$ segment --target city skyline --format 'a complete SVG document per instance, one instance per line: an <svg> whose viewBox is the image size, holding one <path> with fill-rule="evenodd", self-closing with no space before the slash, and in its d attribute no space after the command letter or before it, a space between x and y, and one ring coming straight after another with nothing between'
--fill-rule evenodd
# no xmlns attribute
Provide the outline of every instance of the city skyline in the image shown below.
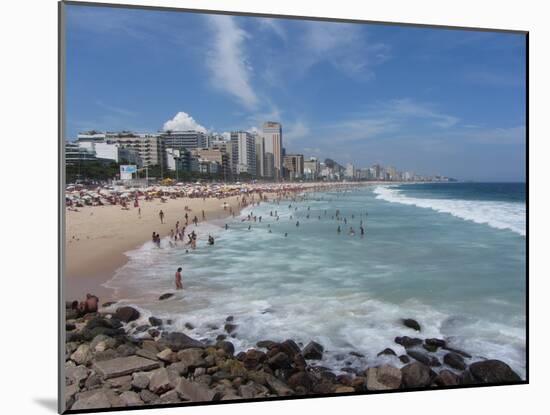
<svg viewBox="0 0 550 415"><path fill-rule="evenodd" d="M272 120L283 124L283 145L288 152L362 166L377 164L396 165L405 170L483 181L525 181L525 50L522 36L512 34L339 23L172 13L157 11L145 14L138 10L76 6L68 8L67 52L67 138L74 139L79 131L94 129L152 131L167 129L189 129L227 133L232 131L261 129L263 121Z"/></svg>

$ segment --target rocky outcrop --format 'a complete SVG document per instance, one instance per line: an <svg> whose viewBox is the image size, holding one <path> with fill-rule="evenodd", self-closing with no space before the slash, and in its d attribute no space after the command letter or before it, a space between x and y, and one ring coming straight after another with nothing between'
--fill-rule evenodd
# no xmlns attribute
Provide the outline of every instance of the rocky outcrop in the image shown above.
<svg viewBox="0 0 550 415"><path fill-rule="evenodd" d="M139 311L132 307L128 306L124 306L117 309L114 315L114 318L127 323L136 320L140 317L140 315Z"/></svg>
<svg viewBox="0 0 550 415"><path fill-rule="evenodd" d="M403 325L416 331L421 331L421 327L419 323L416 320L412 319L403 319L402 321Z"/></svg>
<svg viewBox="0 0 550 415"><path fill-rule="evenodd" d="M402 371L390 365L383 365L383 366L367 369L366 374L366 384L367 390L376 391L397 389L400 387L402 380Z"/></svg>
<svg viewBox="0 0 550 415"><path fill-rule="evenodd" d="M511 369L510 366L503 362L498 360L486 360L473 363L469 366L468 370L477 383L488 383L492 384L511 383L522 381L521 380L520 376Z"/></svg>
<svg viewBox="0 0 550 415"><path fill-rule="evenodd" d="M323 353L324 349L322 345L316 342L312 341L311 340L304 348L302 352L303 357L308 360L321 360L323 356Z"/></svg>
<svg viewBox="0 0 550 415"><path fill-rule="evenodd" d="M422 363L418 362L415 362L408 364L401 369L402 379L402 388L420 388L429 386L431 383L431 372L429 367Z"/></svg>
<svg viewBox="0 0 550 415"><path fill-rule="evenodd" d="M444 339L423 339L404 336L395 338L395 342L406 351L398 357L405 365L400 369L392 364L399 364L396 352L388 347L380 352L373 366L368 365L367 356L356 350L331 356L321 344L311 341L303 348L291 338L281 342L267 340L259 341L256 348L238 351L232 342L225 340L195 339L179 332L167 332L160 319L150 318L149 322L156 327L157 335L149 338L150 325L145 325L144 329L131 321L124 325L125 320L133 318L133 311L122 311L114 315L94 313L67 322L71 330L71 341L66 342L65 383L65 400L68 410L86 410L193 402L297 396L313 394L345 394L361 392L417 388L446 387L484 383L496 384L517 382L522 380L506 363L496 360L485 360L469 364L469 353L450 348ZM327 354L340 364L336 373L321 364ZM230 318L223 324L233 324ZM392 363L379 365L380 361Z"/></svg>

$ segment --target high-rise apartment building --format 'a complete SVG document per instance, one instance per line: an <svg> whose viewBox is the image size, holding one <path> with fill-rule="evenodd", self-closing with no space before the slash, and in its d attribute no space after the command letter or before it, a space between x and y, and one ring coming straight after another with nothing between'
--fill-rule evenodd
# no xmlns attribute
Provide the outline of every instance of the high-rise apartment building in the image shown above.
<svg viewBox="0 0 550 415"><path fill-rule="evenodd" d="M283 153L282 130L281 124L277 122L268 121L263 124L263 135L266 155L271 153L273 160L273 167L266 165L264 169L272 173L271 177L276 180L280 180L282 176L283 164ZM265 161L272 159L269 156Z"/></svg>
<svg viewBox="0 0 550 415"><path fill-rule="evenodd" d="M255 133L254 138L255 142L256 160L256 177L265 177L266 175L265 166L266 162L265 153L265 140L263 136Z"/></svg>
<svg viewBox="0 0 550 415"><path fill-rule="evenodd" d="M284 156L283 162L283 166L287 172L287 176L290 180L299 179L303 177L304 173L304 158L302 154L289 154Z"/></svg>
<svg viewBox="0 0 550 415"><path fill-rule="evenodd" d="M237 131L235 132L231 132L232 156L233 172L238 175L243 173L247 173L253 176L256 176L256 147L254 137L249 132L243 131Z"/></svg>

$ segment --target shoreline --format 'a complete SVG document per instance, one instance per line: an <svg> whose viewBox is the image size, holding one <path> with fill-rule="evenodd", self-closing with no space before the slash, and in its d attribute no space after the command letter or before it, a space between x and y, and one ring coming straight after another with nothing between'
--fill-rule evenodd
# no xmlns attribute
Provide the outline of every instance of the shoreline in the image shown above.
<svg viewBox="0 0 550 415"><path fill-rule="evenodd" d="M128 258L125 253L141 246L151 239L152 232L157 232L163 237L167 236L178 220L182 223L187 207L190 220L195 214L201 222L217 221L231 216L230 210L237 214L246 206L240 206L241 195L235 195L224 198L183 197L172 199L168 198L164 203L160 199L140 200L141 217L138 217L138 209L128 204L125 210L119 205L89 206L79 207L77 211L65 208L66 218L65 243L64 301L85 297L86 293L93 293L101 298L112 298L115 291L102 285L112 278L117 270L128 262ZM297 183L291 191L292 185L286 185L290 188L280 192L277 188L263 193L271 201L278 198L283 199L293 193L307 192L361 186L372 186L389 183L380 182L318 183ZM161 224L158 214L161 208L165 214L164 224ZM258 193L252 193L258 202ZM202 210L207 218L202 220ZM227 211L223 206L227 202Z"/></svg>
<svg viewBox="0 0 550 415"><path fill-rule="evenodd" d="M114 302L105 300L115 299L113 295L102 295L100 311L79 316L72 309L66 308L65 375L65 402L67 407L74 410L119 407L132 407L193 402L244 400L259 398L368 393L372 391L382 391L503 384L520 384L525 382L521 371L515 372L501 354L483 356L453 342L454 335L435 334L415 320L402 315L396 321L400 328L372 352L365 353L356 342L334 363L330 356L334 351L310 337L298 338L296 333L256 335L244 346L239 341L239 328L247 323L238 315L219 315L210 324L211 332L196 333L192 324L184 328L173 324L172 316L127 303L122 292ZM167 215L166 233L170 228L169 203L182 209L185 203L191 206L190 200L182 198L167 202L145 202L141 207L151 203L151 224L160 222L155 214L161 207ZM227 199L213 199L218 205L203 223L213 223L228 215L221 206ZM160 290L152 300L160 305L170 302L175 293ZM269 201L282 200L283 195L269 192ZM235 196L235 216L242 207ZM403 314L421 317L413 310L405 310ZM194 198L195 206L202 206L202 199ZM97 264L96 271L103 265L108 268L111 264ZM200 212L194 206L191 217Z"/></svg>

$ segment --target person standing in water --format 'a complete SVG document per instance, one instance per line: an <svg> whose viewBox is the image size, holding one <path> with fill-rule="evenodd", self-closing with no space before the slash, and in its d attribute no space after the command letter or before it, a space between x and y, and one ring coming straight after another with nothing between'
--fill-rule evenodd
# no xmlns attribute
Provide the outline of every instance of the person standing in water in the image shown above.
<svg viewBox="0 0 550 415"><path fill-rule="evenodd" d="M160 209L159 216L161 223L162 225L164 222L164 212L161 210Z"/></svg>
<svg viewBox="0 0 550 415"><path fill-rule="evenodd" d="M175 279L176 289L183 289L182 282L182 277L181 273L182 269L180 266L177 270L177 271L175 274Z"/></svg>

